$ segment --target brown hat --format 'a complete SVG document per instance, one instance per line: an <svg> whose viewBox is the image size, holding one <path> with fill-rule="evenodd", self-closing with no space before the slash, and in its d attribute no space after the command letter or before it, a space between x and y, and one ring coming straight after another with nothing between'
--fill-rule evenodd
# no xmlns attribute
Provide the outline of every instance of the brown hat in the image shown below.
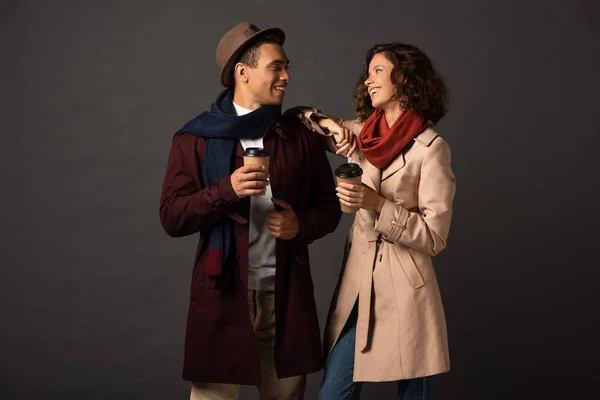
<svg viewBox="0 0 600 400"><path fill-rule="evenodd" d="M225 87L230 87L233 83L233 69L239 57L246 47L256 38L266 33L270 33L274 34L276 42L282 46L285 40L285 34L280 28L270 28L261 30L256 26L248 22L241 22L226 33L221 39L217 47L216 54L216 62L221 71L220 74L220 82Z"/></svg>

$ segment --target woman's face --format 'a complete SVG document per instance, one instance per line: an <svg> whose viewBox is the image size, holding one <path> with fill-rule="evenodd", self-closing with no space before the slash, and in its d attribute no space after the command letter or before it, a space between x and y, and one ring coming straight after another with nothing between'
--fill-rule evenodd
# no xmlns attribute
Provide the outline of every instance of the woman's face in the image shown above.
<svg viewBox="0 0 600 400"><path fill-rule="evenodd" d="M389 105L394 104L399 102L395 95L397 95L396 88L391 79L391 73L394 67L394 66L383 53L377 53L372 59L369 65L368 76L364 83L367 87L373 108L385 109Z"/></svg>

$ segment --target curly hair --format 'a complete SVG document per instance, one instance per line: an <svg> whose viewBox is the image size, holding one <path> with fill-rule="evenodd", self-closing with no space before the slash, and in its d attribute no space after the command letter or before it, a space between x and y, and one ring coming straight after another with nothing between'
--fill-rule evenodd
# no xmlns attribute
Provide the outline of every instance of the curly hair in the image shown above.
<svg viewBox="0 0 600 400"><path fill-rule="evenodd" d="M357 83L354 95L354 106L359 121L365 121L374 110L365 82L369 76L369 64L375 55L381 53L394 65L391 75L391 81L396 86L398 99L403 110L413 109L420 115L436 123L446 114L449 106L448 93L444 80L435 68L430 60L420 49L413 45L394 42L383 44L378 44L372 47L366 54L363 71Z"/></svg>

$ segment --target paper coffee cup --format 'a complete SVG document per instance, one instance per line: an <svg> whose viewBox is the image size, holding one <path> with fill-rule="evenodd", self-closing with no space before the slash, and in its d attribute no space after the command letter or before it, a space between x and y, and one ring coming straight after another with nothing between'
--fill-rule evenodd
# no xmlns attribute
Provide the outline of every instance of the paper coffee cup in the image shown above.
<svg viewBox="0 0 600 400"><path fill-rule="evenodd" d="M266 171L268 172L269 168L270 155L269 155L268 151L263 148L249 147L243 152L244 165L259 164L265 166ZM266 194L260 194L257 196L263 196Z"/></svg>
<svg viewBox="0 0 600 400"><path fill-rule="evenodd" d="M363 171L358 164L352 163L345 163L336 168L335 172L336 180L338 185L343 182L357 185L361 185ZM347 213L353 213L357 212L360 208L352 208L340 203L341 208L342 212Z"/></svg>

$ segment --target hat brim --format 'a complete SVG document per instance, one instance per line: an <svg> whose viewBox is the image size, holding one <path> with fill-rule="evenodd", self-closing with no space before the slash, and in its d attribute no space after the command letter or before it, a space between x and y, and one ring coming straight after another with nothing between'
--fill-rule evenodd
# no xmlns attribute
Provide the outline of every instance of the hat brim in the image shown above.
<svg viewBox="0 0 600 400"><path fill-rule="evenodd" d="M277 43L282 47L285 41L285 33L280 28L266 28L268 29L261 30L248 37L230 56L225 63L221 71L220 78L221 84L225 87L231 87L233 84L233 70L237 60L244 50L262 36L268 33L274 34L276 43Z"/></svg>

